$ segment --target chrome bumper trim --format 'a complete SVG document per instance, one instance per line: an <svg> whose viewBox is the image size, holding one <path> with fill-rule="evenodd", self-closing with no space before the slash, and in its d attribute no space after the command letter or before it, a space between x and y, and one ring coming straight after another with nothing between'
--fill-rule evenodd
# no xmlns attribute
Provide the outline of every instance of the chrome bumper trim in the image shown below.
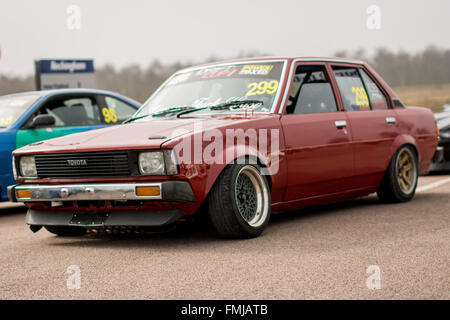
<svg viewBox="0 0 450 320"><path fill-rule="evenodd" d="M31 190L31 198L20 198L16 200L21 202L44 201L65 201L88 200L155 200L162 199L163 196L162 183L128 183L124 184L100 184L70 185L23 185L15 186L15 191L22 190ZM157 196L136 196L136 187L160 187L160 194Z"/></svg>

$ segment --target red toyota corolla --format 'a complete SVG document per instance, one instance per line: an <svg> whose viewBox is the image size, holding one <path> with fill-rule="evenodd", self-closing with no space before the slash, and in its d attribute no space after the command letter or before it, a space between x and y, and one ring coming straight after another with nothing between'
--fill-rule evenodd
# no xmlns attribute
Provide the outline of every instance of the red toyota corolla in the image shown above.
<svg viewBox="0 0 450 320"><path fill-rule="evenodd" d="M43 226L50 232L60 235L82 235L90 228L110 228L118 226L133 226L146 227L166 225L195 215L201 207L207 209L211 222L219 234L226 237L245 238L259 236L269 221L269 214L317 204L332 202L377 192L381 201L402 202L413 199L419 174L427 171L437 153L438 138L435 121L431 110L415 107L405 107L387 84L366 63L350 60L314 58L257 58L204 65L180 71L168 79L148 100L135 115L120 126L71 135L29 145L14 152L17 185L9 188L9 200L27 203L28 209L26 221L34 233Z"/></svg>

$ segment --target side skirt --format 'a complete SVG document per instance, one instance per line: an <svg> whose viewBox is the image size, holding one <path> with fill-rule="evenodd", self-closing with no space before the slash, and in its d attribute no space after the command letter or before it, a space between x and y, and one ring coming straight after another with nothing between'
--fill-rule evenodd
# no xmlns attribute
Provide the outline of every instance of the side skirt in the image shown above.
<svg viewBox="0 0 450 320"><path fill-rule="evenodd" d="M344 200L361 196L364 196L377 191L378 185L376 186L366 187L362 188L354 189L341 192L311 197L281 202L276 203L272 204L272 213L277 213L296 209L311 206Z"/></svg>

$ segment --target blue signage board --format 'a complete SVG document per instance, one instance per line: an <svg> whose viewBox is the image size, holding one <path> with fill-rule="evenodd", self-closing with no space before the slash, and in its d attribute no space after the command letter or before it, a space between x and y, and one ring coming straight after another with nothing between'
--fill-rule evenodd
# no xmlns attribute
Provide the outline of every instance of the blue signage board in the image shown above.
<svg viewBox="0 0 450 320"><path fill-rule="evenodd" d="M42 90L64 88L96 88L94 61L91 59L43 59L35 62L36 74L36 82L37 90Z"/></svg>

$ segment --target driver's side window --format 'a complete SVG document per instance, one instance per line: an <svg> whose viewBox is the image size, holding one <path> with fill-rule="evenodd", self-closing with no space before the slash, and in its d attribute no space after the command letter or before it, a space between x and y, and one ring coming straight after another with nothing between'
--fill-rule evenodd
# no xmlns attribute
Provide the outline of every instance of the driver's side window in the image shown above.
<svg viewBox="0 0 450 320"><path fill-rule="evenodd" d="M52 99L44 104L39 111L38 115L50 115L55 119L55 123L48 127L60 127L81 126L98 125L102 124L98 106L95 97L77 96L71 96L54 99Z"/></svg>
<svg viewBox="0 0 450 320"><path fill-rule="evenodd" d="M290 95L286 109L286 114L304 114L315 113L336 112L338 111L336 101L328 74L324 65L299 65L296 69L293 79Z"/></svg>

